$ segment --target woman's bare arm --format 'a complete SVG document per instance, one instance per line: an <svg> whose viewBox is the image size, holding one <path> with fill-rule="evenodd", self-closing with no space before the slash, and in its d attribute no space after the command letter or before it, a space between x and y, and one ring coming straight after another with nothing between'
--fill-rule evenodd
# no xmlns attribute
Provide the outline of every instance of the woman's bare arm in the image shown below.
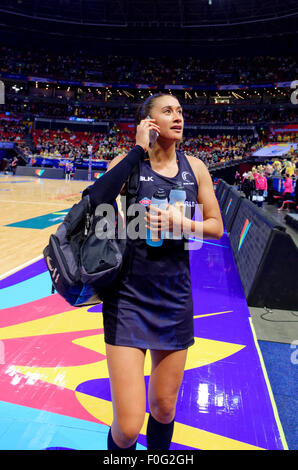
<svg viewBox="0 0 298 470"><path fill-rule="evenodd" d="M184 222L185 227L183 227L184 233L195 234L193 235L199 234L205 238L214 239L218 239L222 237L224 229L220 209L215 194L211 177L205 164L198 158L187 156L189 162L197 179L198 187L197 203L201 205L203 221L196 221L188 219Z"/></svg>

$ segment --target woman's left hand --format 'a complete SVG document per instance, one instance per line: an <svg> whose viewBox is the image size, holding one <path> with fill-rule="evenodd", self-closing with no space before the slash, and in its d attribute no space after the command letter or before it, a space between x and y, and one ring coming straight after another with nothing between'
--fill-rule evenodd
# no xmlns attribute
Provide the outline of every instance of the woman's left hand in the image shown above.
<svg viewBox="0 0 298 470"><path fill-rule="evenodd" d="M172 232L176 235L181 235L183 228L183 224L184 218L179 209L169 204L166 209L161 209L153 206L149 206L149 210L146 214L145 220L146 222L146 228L155 231Z"/></svg>

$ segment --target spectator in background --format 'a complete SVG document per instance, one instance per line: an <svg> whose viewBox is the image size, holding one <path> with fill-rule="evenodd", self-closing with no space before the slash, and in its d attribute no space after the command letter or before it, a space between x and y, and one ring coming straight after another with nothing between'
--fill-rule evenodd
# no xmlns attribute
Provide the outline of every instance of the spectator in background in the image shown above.
<svg viewBox="0 0 298 470"><path fill-rule="evenodd" d="M72 163L70 162L66 162L65 169L65 181L70 181L70 177L72 170Z"/></svg>
<svg viewBox="0 0 298 470"><path fill-rule="evenodd" d="M265 191L267 192L267 180L264 173L264 170L260 170L260 173L258 173L255 179L256 188L257 192L257 201L258 207L262 207L263 206Z"/></svg>
<svg viewBox="0 0 298 470"><path fill-rule="evenodd" d="M288 211L288 203L285 202L292 199L293 185L293 181L288 172L287 174L286 172L285 179L286 177L285 182L283 194L282 194L284 199L283 202L282 206L278 209L279 211L283 210L285 205L287 206L286 208Z"/></svg>
<svg viewBox="0 0 298 470"><path fill-rule="evenodd" d="M242 184L242 190L244 193L247 199L251 200L252 202L256 187L255 180L252 171L247 172L249 173L244 173L244 178Z"/></svg>
<svg viewBox="0 0 298 470"><path fill-rule="evenodd" d="M236 171L235 176L235 182L237 186L237 189L239 189L241 180L241 176L239 172L240 171Z"/></svg>
<svg viewBox="0 0 298 470"><path fill-rule="evenodd" d="M242 185L241 183L241 188L245 195L248 200L250 193L250 184L249 177L248 173L244 173L243 176Z"/></svg>
<svg viewBox="0 0 298 470"><path fill-rule="evenodd" d="M273 193L274 195L273 186L273 180L272 171L268 173L267 174L267 202L269 205L273 205L274 204Z"/></svg>
<svg viewBox="0 0 298 470"><path fill-rule="evenodd" d="M18 158L16 157L15 156L11 164L11 167L13 175L15 175L17 166L18 164Z"/></svg>
<svg viewBox="0 0 298 470"><path fill-rule="evenodd" d="M294 159L290 160L292 161L287 161L286 164L286 173L288 173L290 177L294 176L295 172L295 166Z"/></svg>
<svg viewBox="0 0 298 470"><path fill-rule="evenodd" d="M248 174L249 186L249 198L252 202L253 200L253 196L255 195L256 191L256 186L255 179L254 175L252 171L251 170Z"/></svg>
<svg viewBox="0 0 298 470"><path fill-rule="evenodd" d="M275 159L273 163L273 169L274 167L273 176L280 176L281 174L281 167L282 169L281 162L279 160Z"/></svg>

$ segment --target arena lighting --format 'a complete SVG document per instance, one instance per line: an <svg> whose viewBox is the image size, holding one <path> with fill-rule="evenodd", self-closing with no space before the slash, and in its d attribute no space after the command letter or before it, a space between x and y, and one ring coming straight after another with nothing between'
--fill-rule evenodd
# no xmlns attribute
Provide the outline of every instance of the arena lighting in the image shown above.
<svg viewBox="0 0 298 470"><path fill-rule="evenodd" d="M19 86L15 84L15 85L12 86L12 89L17 93L24 88L21 86L20 88Z"/></svg>

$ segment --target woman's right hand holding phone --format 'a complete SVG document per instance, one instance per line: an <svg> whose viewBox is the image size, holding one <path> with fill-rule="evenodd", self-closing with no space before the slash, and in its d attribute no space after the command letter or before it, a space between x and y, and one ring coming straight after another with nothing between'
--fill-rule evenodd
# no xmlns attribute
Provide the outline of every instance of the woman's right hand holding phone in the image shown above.
<svg viewBox="0 0 298 470"><path fill-rule="evenodd" d="M137 127L136 136L136 145L140 145L144 150L146 152L147 152L149 148L150 138L150 131L155 131L159 133L160 133L160 131L159 126L154 122L157 120L149 118L151 119L145 119L141 120L141 121Z"/></svg>

